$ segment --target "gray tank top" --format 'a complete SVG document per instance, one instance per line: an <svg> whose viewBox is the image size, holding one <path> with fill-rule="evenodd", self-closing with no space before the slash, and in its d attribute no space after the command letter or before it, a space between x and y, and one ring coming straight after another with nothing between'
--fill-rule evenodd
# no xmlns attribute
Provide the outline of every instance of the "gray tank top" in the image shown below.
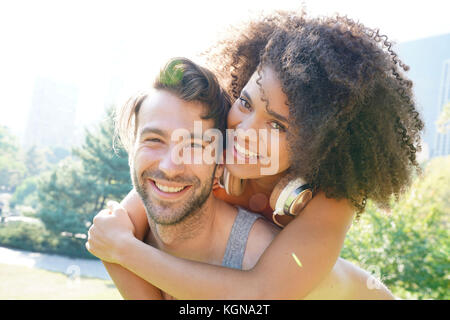
<svg viewBox="0 0 450 320"><path fill-rule="evenodd" d="M258 218L262 218L260 215L250 212L238 206L238 213L236 217L229 236L225 253L223 258L222 265L229 268L242 269L242 264L246 247L247 242L250 230L254 223Z"/></svg>

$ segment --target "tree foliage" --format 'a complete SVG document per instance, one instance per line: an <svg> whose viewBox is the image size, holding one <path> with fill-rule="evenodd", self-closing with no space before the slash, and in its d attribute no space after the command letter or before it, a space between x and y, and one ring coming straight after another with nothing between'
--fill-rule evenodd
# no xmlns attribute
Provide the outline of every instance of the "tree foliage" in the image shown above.
<svg viewBox="0 0 450 320"><path fill-rule="evenodd" d="M56 233L66 232L73 233L86 233L94 215L105 206L107 199L117 200L123 198L131 189L131 183L129 174L128 159L124 150L119 148L116 152L113 148L114 125L112 115L113 109L109 108L106 119L93 131L86 130L85 140L81 147L71 150L74 157L63 160L52 173L38 184L38 192L39 202L38 215L45 224L48 229Z"/></svg>
<svg viewBox="0 0 450 320"><path fill-rule="evenodd" d="M16 137L12 134L8 128L4 126L0 126L0 187L6 188L6 190L14 190L17 185L19 185L24 175L26 170L22 160L21 150Z"/></svg>
<svg viewBox="0 0 450 320"><path fill-rule="evenodd" d="M423 176L417 177L409 192L398 203L394 204L390 213L380 211L373 204L369 205L360 222L353 226L346 238L342 256L365 269L374 273L379 278L398 296L402 298L425 299L449 299L450 265L448 255L450 251L450 234L449 230L450 200L450 157L432 159L426 166Z"/></svg>
<svg viewBox="0 0 450 320"><path fill-rule="evenodd" d="M37 146L33 145L25 152L24 156L24 160L27 172L26 173L27 177L31 177L36 176L45 171L49 169L49 164L46 158L46 154L44 150L37 147Z"/></svg>

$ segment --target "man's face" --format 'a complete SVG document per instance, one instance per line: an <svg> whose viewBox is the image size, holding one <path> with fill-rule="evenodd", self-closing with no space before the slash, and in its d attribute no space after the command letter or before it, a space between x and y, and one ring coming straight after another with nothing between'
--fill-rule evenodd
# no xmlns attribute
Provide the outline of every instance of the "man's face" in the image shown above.
<svg viewBox="0 0 450 320"><path fill-rule="evenodd" d="M184 129L194 134L194 121L201 121L203 130L211 129L214 123L212 119L205 120L201 119L205 106L197 102L187 102L164 90L156 90L144 100L137 117L137 131L132 158L131 173L134 186L145 204L149 218L161 225L172 225L181 221L191 213L201 207L211 194L214 177L220 175L220 170L216 170L216 164L209 164L203 163L199 164L177 163L173 156L175 151L180 149L180 140L172 140L172 134L175 130ZM207 142L202 141L202 137L195 137L186 142L194 153L195 148L202 150L206 146Z"/></svg>

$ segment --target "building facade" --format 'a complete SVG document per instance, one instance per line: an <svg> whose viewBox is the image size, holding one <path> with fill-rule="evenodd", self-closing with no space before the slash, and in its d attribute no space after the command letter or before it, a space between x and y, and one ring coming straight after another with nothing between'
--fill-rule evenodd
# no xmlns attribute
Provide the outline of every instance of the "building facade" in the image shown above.
<svg viewBox="0 0 450 320"><path fill-rule="evenodd" d="M439 110L440 115L443 111L444 106L450 103L450 59L445 61L444 60L442 72L441 83L439 90L439 93L437 109ZM442 132L438 130L436 135L436 139L435 144L433 149L434 153L433 156L444 156L450 154L450 131Z"/></svg>
<svg viewBox="0 0 450 320"><path fill-rule="evenodd" d="M71 146L73 142L73 136L75 129L76 108L78 96L78 88L74 86L46 78L37 78L34 87L31 107L26 128L23 144L26 149L33 146L42 147L60 147L67 148Z"/></svg>
<svg viewBox="0 0 450 320"><path fill-rule="evenodd" d="M450 154L450 134L442 134L438 131L437 122L445 104L449 99L449 82L450 72L449 68L450 52L450 34L443 35L435 36L397 44L395 48L401 60L406 64L410 66L410 70L406 74L413 82L413 88L417 105L422 118L425 124L425 129L422 138L423 149L429 150L426 158L431 158Z"/></svg>

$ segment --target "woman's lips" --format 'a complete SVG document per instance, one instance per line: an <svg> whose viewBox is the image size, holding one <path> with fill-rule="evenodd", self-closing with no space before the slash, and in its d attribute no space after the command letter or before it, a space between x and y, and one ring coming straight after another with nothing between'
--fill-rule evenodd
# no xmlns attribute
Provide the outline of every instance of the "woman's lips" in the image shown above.
<svg viewBox="0 0 450 320"><path fill-rule="evenodd" d="M235 143L234 146L237 152L245 158L252 159L252 158L256 159L259 158L259 154L258 154L255 152L250 151L247 149L243 147L237 143Z"/></svg>
<svg viewBox="0 0 450 320"><path fill-rule="evenodd" d="M237 136L234 136L233 142L233 154L235 159L238 158L245 160L245 163L249 163L246 161L265 161L267 158L267 156L264 156L257 152L253 151L251 151L247 148L238 143L238 139Z"/></svg>
<svg viewBox="0 0 450 320"><path fill-rule="evenodd" d="M256 164L256 162L262 158L258 153L252 152L238 144L237 139L235 136L232 151L233 156L234 160L242 159L240 160L243 160L238 162L238 163L251 164Z"/></svg>
<svg viewBox="0 0 450 320"><path fill-rule="evenodd" d="M240 159L244 160L245 165L246 164L251 162L249 161L257 161L258 158L256 157L250 157L246 155L245 155L237 150L235 146L233 146L233 151L234 159ZM237 163L239 163L238 161Z"/></svg>

